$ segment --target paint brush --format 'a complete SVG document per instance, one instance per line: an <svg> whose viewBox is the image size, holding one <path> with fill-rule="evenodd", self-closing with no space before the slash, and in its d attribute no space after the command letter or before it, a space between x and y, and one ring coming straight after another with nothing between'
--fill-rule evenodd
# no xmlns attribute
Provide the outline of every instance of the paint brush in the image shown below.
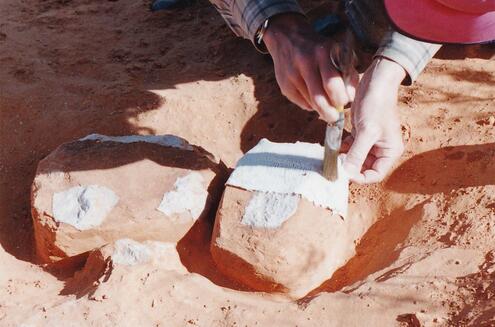
<svg viewBox="0 0 495 327"><path fill-rule="evenodd" d="M338 176L338 157L341 147L345 116L343 107L338 107L336 108L339 113L339 117L337 121L333 123L329 123L326 128L325 134L324 147L323 170L322 172L324 177L331 181L337 180ZM334 48L330 55L332 63L337 70L341 73L345 85L347 86L349 81L350 75L349 70L353 68L355 54L353 48L353 37L352 32L348 29L346 32L344 41Z"/></svg>

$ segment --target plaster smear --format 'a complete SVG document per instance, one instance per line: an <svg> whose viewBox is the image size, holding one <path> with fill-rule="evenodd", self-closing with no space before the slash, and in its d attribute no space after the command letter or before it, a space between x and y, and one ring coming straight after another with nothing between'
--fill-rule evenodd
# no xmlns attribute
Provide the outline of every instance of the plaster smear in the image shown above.
<svg viewBox="0 0 495 327"><path fill-rule="evenodd" d="M198 219L205 206L208 194L207 190L205 189L203 176L197 172L191 172L191 173L183 177L177 179L174 185L174 190L164 194L162 201L157 209L168 216L189 212L193 220Z"/></svg>
<svg viewBox="0 0 495 327"><path fill-rule="evenodd" d="M319 206L330 209L343 217L347 215L348 199L348 191L349 179L342 166L342 157L339 157L338 173L339 177L335 182L330 182L321 175L324 149L321 145L303 142L291 143L274 143L263 138L257 145L243 156L239 161L226 184L251 191L272 192L284 194L298 194Z"/></svg>
<svg viewBox="0 0 495 327"><path fill-rule="evenodd" d="M109 136L97 134L91 134L79 140L81 141L85 141L89 140L94 141L109 142L130 143L143 142L156 144L168 147L172 147L192 151L193 147L185 140L179 137L172 135L140 135L118 136Z"/></svg>
<svg viewBox="0 0 495 327"><path fill-rule="evenodd" d="M116 241L114 247L114 251L112 255L112 259L114 263L122 265L132 266L138 264L149 262L152 258L152 252L147 246L135 241L131 239L121 239Z"/></svg>
<svg viewBox="0 0 495 327"><path fill-rule="evenodd" d="M71 225L79 230L87 230L99 226L114 207L118 203L119 199L117 195L110 189L102 186L93 185L81 186L74 187L62 192L53 193L52 206L52 211L56 221L66 223Z"/></svg>
<svg viewBox="0 0 495 327"><path fill-rule="evenodd" d="M249 226L261 228L278 228L296 212L299 202L300 196L292 194L284 194L269 192L256 192L249 202L242 218L241 223Z"/></svg>

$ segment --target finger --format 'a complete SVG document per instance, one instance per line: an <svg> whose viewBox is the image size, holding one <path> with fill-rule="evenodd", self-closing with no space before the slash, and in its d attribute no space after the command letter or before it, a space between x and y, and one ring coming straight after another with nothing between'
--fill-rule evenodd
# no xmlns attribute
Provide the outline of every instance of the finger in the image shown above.
<svg viewBox="0 0 495 327"><path fill-rule="evenodd" d="M344 168L350 176L358 176L361 172L362 166L375 142L376 142L377 138L376 136L364 130L365 131L358 131L357 135L352 144L347 154L346 159L344 164Z"/></svg>
<svg viewBox="0 0 495 327"><path fill-rule="evenodd" d="M344 81L341 74L333 67L329 55L321 59L319 67L323 86L325 91L327 95L330 100L330 104L335 107L341 107L346 105L350 101Z"/></svg>
<svg viewBox="0 0 495 327"><path fill-rule="evenodd" d="M293 78L288 83L281 87L282 94L288 99L295 104L301 108L305 110L312 110L311 107L312 107L303 95L302 92L306 92L307 93L305 84L300 82L299 85L295 83Z"/></svg>
<svg viewBox="0 0 495 327"><path fill-rule="evenodd" d="M319 113L321 118L328 123L332 123L338 120L339 118L339 112L333 107L329 104L328 100L325 95L323 95L319 92L315 93L312 93L313 103L314 106Z"/></svg>
<svg viewBox="0 0 495 327"><path fill-rule="evenodd" d="M294 90L293 97L293 99L289 99L303 110L312 111L311 106L298 90Z"/></svg>
<svg viewBox="0 0 495 327"><path fill-rule="evenodd" d="M383 157L375 160L371 169L365 170L364 172L354 176L350 179L353 181L360 184L368 184L380 182L384 179L392 167L396 159L391 157Z"/></svg>
<svg viewBox="0 0 495 327"><path fill-rule="evenodd" d="M302 76L306 84L310 98L313 108L319 112L321 118L329 123L334 122L339 119L339 114L335 108L331 105L327 96L323 88L322 83L319 72L315 69L313 70L306 68L302 74Z"/></svg>
<svg viewBox="0 0 495 327"><path fill-rule="evenodd" d="M354 67L350 67L348 72L349 76L347 78L344 82L346 83L345 85L348 97L350 102L353 102L356 94L356 90L359 83L359 74Z"/></svg>
<svg viewBox="0 0 495 327"><path fill-rule="evenodd" d="M370 152L372 154L377 157L390 157L397 158L401 156L404 150L404 146L402 141L399 140L397 143L391 146L386 147L380 146L373 147Z"/></svg>
<svg viewBox="0 0 495 327"><path fill-rule="evenodd" d="M289 80L292 84L292 86L307 105L308 110L312 110L311 99L305 82L302 76L298 73L296 74L292 74L289 79Z"/></svg>

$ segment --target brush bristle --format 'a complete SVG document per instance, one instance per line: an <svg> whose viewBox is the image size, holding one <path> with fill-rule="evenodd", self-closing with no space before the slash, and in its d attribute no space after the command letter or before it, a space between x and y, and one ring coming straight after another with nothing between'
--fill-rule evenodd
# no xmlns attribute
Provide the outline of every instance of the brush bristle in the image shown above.
<svg viewBox="0 0 495 327"><path fill-rule="evenodd" d="M328 145L325 145L323 163L323 169L322 173L325 178L331 181L333 181L337 180L338 176L338 168L337 164L338 156L339 152L329 149Z"/></svg>

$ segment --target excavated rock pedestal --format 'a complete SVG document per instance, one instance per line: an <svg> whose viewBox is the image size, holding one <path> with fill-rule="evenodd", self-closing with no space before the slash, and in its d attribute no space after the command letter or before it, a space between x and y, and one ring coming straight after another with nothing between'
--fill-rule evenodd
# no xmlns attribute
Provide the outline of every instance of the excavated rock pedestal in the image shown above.
<svg viewBox="0 0 495 327"><path fill-rule="evenodd" d="M331 183L321 175L323 152L323 148L319 144L299 143L292 144L274 143L264 139L241 159L229 179L216 217L211 246L212 255L219 269L230 277L248 286L261 291L286 293L295 298L300 298L329 278L354 255L355 242L370 227L346 219L348 196L348 178L339 166L339 179Z"/></svg>
<svg viewBox="0 0 495 327"><path fill-rule="evenodd" d="M212 203L217 203L224 179L225 171L207 152L175 136L135 136L111 137L100 135L91 135L82 139L62 145L40 162L32 188L32 215L34 224L37 254L40 260L46 262L54 261L86 252L122 238L131 238L137 241L152 240L167 242L176 242L183 237L195 222L206 215Z"/></svg>

